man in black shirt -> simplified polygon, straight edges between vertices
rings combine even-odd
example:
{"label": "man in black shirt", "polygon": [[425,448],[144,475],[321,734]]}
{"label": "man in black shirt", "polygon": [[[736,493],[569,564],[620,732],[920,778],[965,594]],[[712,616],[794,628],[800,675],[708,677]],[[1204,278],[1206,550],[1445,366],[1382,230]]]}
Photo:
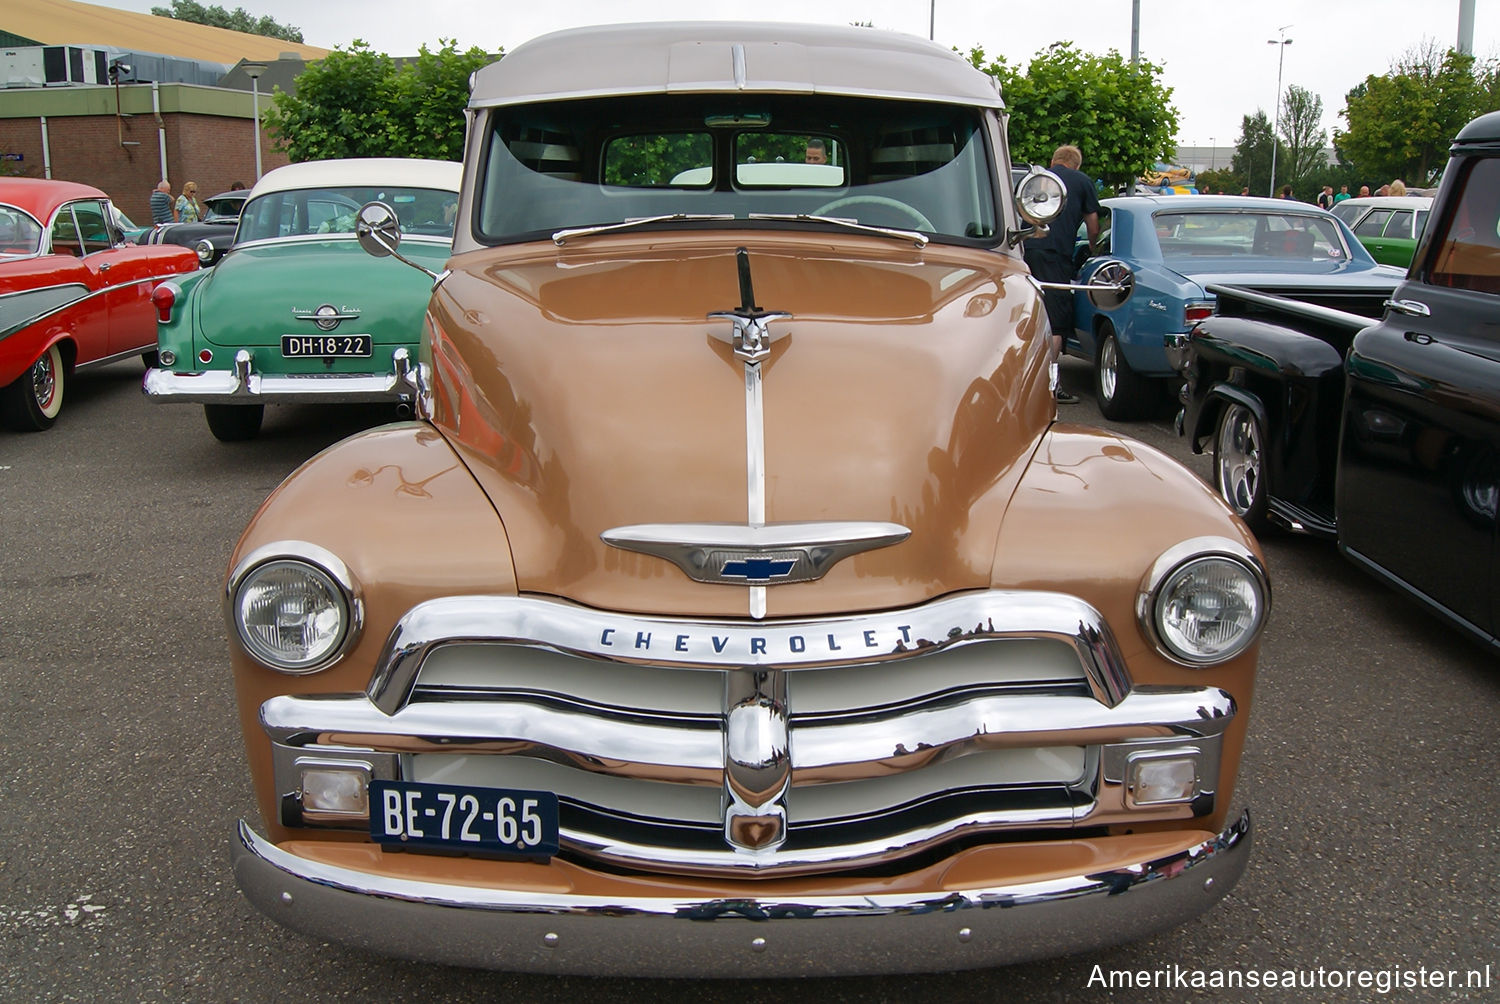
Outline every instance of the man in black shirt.
{"label": "man in black shirt", "polygon": [[[1028,238],[1025,243],[1024,257],[1035,278],[1044,282],[1068,283],[1074,279],[1074,256],[1076,235],[1080,222],[1084,224],[1090,256],[1094,253],[1099,233],[1099,203],[1092,180],[1081,172],[1081,153],[1076,146],[1062,145],[1054,152],[1050,169],[1063,183],[1066,193],[1062,210],[1051,224],[1045,237]],[[1073,292],[1069,290],[1045,290],[1044,300],[1056,351],[1061,356],[1064,338],[1072,333],[1074,319]],[[1076,403],[1078,398],[1058,387],[1057,400],[1061,403]]]}

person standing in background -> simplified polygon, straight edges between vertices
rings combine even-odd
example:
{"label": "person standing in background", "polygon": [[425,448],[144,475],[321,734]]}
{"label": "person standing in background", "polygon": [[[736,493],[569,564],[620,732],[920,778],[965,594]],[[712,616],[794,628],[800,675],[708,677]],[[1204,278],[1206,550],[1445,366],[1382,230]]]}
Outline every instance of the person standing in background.
{"label": "person standing in background", "polygon": [[183,193],[176,201],[176,214],[179,222],[188,223],[199,222],[204,214],[204,208],[197,198],[198,189],[195,182],[189,181],[184,186]]}
{"label": "person standing in background", "polygon": [[[1093,255],[1099,235],[1098,214],[1100,207],[1093,181],[1080,171],[1082,154],[1075,145],[1058,146],[1052,157],[1051,170],[1063,182],[1065,193],[1062,210],[1049,226],[1047,236],[1026,239],[1024,257],[1036,280],[1045,282],[1070,283],[1075,273],[1073,262],[1077,229],[1081,222],[1085,227],[1089,254]],[[1069,290],[1044,290],[1044,302],[1053,338],[1053,347],[1060,358],[1065,338],[1072,333],[1074,319],[1073,292]],[[1055,391],[1056,402],[1065,404],[1078,403],[1077,396],[1061,389],[1060,384]]]}
{"label": "person standing in background", "polygon": [[170,182],[164,179],[159,183],[151,194],[149,202],[153,224],[173,223],[175,219]]}

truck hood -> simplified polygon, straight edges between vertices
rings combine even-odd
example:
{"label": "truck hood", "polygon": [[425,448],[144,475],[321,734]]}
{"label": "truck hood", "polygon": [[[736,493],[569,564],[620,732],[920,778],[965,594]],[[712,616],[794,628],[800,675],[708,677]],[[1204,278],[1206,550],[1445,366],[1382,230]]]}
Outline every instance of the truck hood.
{"label": "truck hood", "polygon": [[[638,524],[749,524],[748,459],[757,426],[764,429],[765,522],[862,521],[895,523],[912,531],[906,540],[845,558],[817,581],[766,587],[767,614],[784,617],[902,606],[958,589],[990,586],[995,542],[1007,501],[1053,414],[1039,297],[1019,260],[990,251],[929,247],[922,251],[878,238],[843,240],[750,232],[736,235],[593,237],[564,249],[528,245],[455,256],[430,306],[433,420],[463,458],[505,522],[520,591],[563,596],[598,608],[743,618],[750,587],[696,582],[664,558],[609,546],[600,534]],[[748,403],[746,365],[731,350],[732,321],[709,316],[742,306],[735,249],[746,248],[757,306],[790,315],[769,321],[771,354],[761,363],[761,409]]]}

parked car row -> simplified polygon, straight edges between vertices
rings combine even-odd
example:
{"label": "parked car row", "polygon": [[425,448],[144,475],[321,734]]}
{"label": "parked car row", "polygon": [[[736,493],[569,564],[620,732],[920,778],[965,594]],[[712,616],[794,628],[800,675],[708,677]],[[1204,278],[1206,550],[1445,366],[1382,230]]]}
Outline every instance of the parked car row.
{"label": "parked car row", "polygon": [[1090,361],[1095,367],[1095,386],[1101,411],[1111,420],[1135,420],[1161,410],[1176,394],[1180,352],[1193,325],[1214,311],[1212,284],[1231,285],[1336,307],[1376,319],[1402,275],[1397,269],[1378,264],[1338,218],[1314,206],[1271,199],[1228,196],[1133,196],[1102,200],[1109,222],[1099,255],[1082,264],[1079,280],[1087,282],[1103,265],[1127,264],[1134,277],[1134,294],[1122,303],[1098,307],[1087,295],[1076,294],[1075,330],[1068,335],[1067,351]]}
{"label": "parked car row", "polygon": [[[1195,327],[1183,358],[1185,431],[1195,452],[1213,450],[1216,489],[1256,530],[1279,528],[1333,537],[1349,559],[1491,647],[1500,649],[1500,593],[1494,580],[1500,500],[1500,232],[1500,112],[1473,120],[1456,138],[1438,195],[1420,232],[1409,271],[1388,297],[1380,320],[1227,287],[1216,288],[1220,310]],[[1413,212],[1376,199],[1355,220],[1380,212]]]}

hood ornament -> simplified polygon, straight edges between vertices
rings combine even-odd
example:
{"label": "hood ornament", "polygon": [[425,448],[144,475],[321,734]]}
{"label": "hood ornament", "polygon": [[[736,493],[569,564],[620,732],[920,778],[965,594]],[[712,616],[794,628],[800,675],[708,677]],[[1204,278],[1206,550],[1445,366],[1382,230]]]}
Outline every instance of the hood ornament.
{"label": "hood ornament", "polygon": [[731,342],[735,356],[745,362],[747,366],[757,365],[769,355],[771,334],[767,326],[768,321],[790,318],[790,313],[762,310],[755,305],[747,248],[738,248],[736,254],[736,260],[742,305],[731,311],[709,313],[710,319],[728,319],[734,324],[734,331]]}

